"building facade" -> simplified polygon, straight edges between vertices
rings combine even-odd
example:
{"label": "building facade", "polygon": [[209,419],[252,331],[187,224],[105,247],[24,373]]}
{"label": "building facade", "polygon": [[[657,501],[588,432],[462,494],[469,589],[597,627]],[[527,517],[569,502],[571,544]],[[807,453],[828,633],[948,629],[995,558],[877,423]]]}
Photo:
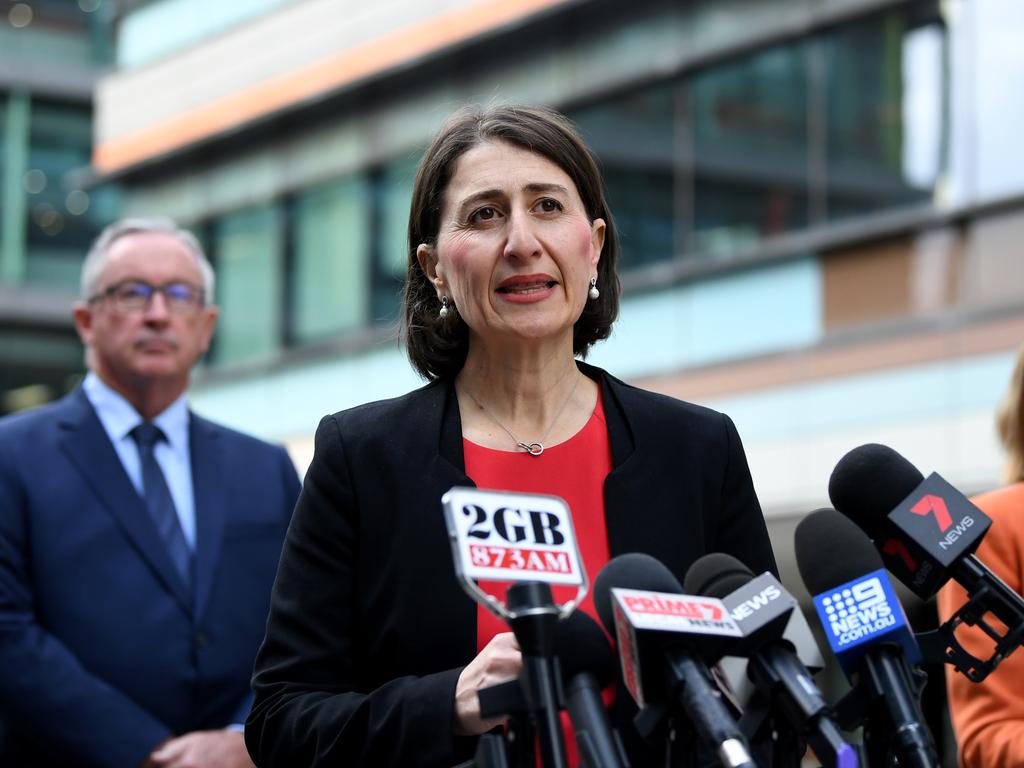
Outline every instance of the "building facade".
{"label": "building facade", "polygon": [[112,60],[111,19],[100,0],[38,0],[0,4],[0,415],[58,397],[75,384],[82,369],[82,350],[70,321],[70,303],[77,294],[79,268],[85,250],[104,222],[116,216],[117,197],[115,188],[85,188],[92,149],[92,99],[96,81]]}
{"label": "building facade", "polygon": [[606,0],[382,0],[371,8],[327,0],[254,0],[214,11],[196,0],[134,2],[118,19],[118,70],[102,80],[97,91],[95,170],[122,187],[126,214],[168,213],[202,234],[218,270],[221,322],[213,352],[195,390],[195,406],[241,427],[290,443],[300,464],[308,458],[311,433],[321,414],[418,385],[395,340],[397,294],[407,258],[405,236],[410,183],[419,154],[444,117],[464,101],[540,103],[568,112],[599,155],[622,240],[623,307],[614,335],[591,358],[633,382],[729,411],[740,427],[768,516],[790,519],[824,503],[828,473],[846,450],[869,440],[891,444],[924,469],[937,469],[969,492],[997,484],[1001,459],[990,419],[1024,330],[1024,263],[1017,246],[1024,231],[1024,169],[1012,127],[1024,118],[1024,59],[1014,40],[1024,29],[1024,11],[1016,0],[636,0],[628,4]]}

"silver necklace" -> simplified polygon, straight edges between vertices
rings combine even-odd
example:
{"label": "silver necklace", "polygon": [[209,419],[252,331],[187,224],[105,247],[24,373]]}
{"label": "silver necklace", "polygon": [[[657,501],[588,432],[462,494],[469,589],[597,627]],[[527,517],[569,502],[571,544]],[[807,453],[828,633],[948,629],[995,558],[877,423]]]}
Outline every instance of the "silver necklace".
{"label": "silver necklace", "polygon": [[577,370],[577,377],[568,395],[556,412],[546,432],[539,440],[529,443],[522,441],[483,406],[468,389],[463,389],[469,397],[486,416],[509,435],[519,448],[523,449],[532,456],[537,457],[543,454],[545,447],[544,443],[554,428],[559,418],[576,390],[582,375]]}

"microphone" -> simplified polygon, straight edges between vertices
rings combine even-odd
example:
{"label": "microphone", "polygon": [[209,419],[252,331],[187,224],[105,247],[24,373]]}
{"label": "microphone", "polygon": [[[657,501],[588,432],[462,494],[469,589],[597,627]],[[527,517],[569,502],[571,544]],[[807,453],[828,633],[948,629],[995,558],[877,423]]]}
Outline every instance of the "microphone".
{"label": "microphone", "polygon": [[[855,768],[858,764],[856,750],[842,738],[832,718],[831,707],[813,681],[811,672],[800,658],[798,648],[814,647],[813,661],[820,661],[820,654],[797,602],[774,576],[767,572],[757,577],[739,560],[724,553],[711,553],[697,560],[688,571],[684,583],[684,591],[721,598],[743,633],[743,639],[731,653],[749,657],[746,674],[770,706],[779,710],[794,732],[808,743],[826,768]],[[794,745],[789,755],[790,763],[798,766],[804,750],[802,742]]]}
{"label": "microphone", "polygon": [[544,768],[565,768],[567,764],[564,747],[564,741],[559,715],[561,699],[554,656],[554,635],[559,618],[553,604],[550,587],[543,582],[518,582],[508,587],[507,596],[509,606],[515,613],[508,621],[521,648],[522,664],[519,680],[527,703],[534,714]]}
{"label": "microphone", "polygon": [[612,559],[597,576],[594,585],[594,601],[601,620],[608,632],[617,638],[625,683],[640,707],[678,704],[700,739],[714,754],[723,768],[755,768],[746,740],[712,680],[708,665],[717,660],[740,635],[721,603],[715,599],[680,594],[681,588],[673,574],[655,558],[638,553],[629,553]]}
{"label": "microphone", "polygon": [[[734,601],[731,596],[751,581],[753,574],[742,562],[727,554],[713,553],[696,560],[686,575],[684,586],[686,591],[717,596],[727,593],[731,598],[722,600],[730,606]],[[795,610],[785,612],[788,617],[781,637],[811,673],[815,674],[825,668],[824,658],[816,640],[797,602],[774,577],[770,577],[772,583],[766,584],[762,592],[771,590],[772,584],[785,599],[784,603],[792,602]],[[744,630],[743,619],[752,613],[762,610],[762,604],[775,598],[770,594],[756,593],[752,589],[750,599],[737,605],[732,615]]]}
{"label": "microphone", "polygon": [[915,639],[874,546],[857,526],[834,510],[821,508],[799,522],[795,534],[795,554],[800,575],[813,597],[814,605],[838,663],[855,688],[837,707],[843,723],[843,711],[856,715],[856,725],[866,717],[865,738],[869,756],[868,764],[884,765],[889,753],[894,752],[903,768],[932,768],[938,765],[935,743],[924,725],[908,661],[913,664],[921,658]]}
{"label": "microphone", "polygon": [[[570,509],[563,499],[552,496],[454,486],[443,495],[442,504],[458,582],[468,595],[506,622],[516,636],[523,657],[519,680],[479,690],[480,712],[485,717],[508,713],[514,726],[504,744],[495,745],[490,733],[480,738],[483,759],[502,752],[504,746],[521,756],[532,752],[536,730],[544,768],[564,768],[566,761],[560,714],[564,698],[554,650],[557,623],[571,613],[586,593],[587,579],[575,537]],[[513,581],[507,591],[505,604],[480,588],[477,581]],[[576,587],[576,597],[561,606],[552,601],[551,583]]]}
{"label": "microphone", "polygon": [[[969,602],[935,633],[927,633],[920,638],[930,649],[935,640],[942,641],[935,660],[947,660],[974,682],[979,682],[1024,641],[1024,599],[973,555],[992,521],[949,483],[935,473],[926,478],[906,459],[887,445],[869,444],[853,449],[840,460],[830,477],[829,492],[835,508],[855,522],[873,539],[887,568],[923,600],[932,596],[950,577],[966,589]],[[995,643],[995,652],[989,660],[983,662],[964,650],[953,633],[960,623],[977,624]],[[990,611],[1009,629],[1002,635],[981,618]]]}
{"label": "microphone", "polygon": [[576,611],[558,624],[554,652],[558,659],[562,674],[566,708],[573,726],[581,763],[587,768],[624,768],[629,764],[623,749],[610,725],[601,695],[602,690],[612,683],[615,677],[615,657],[605,633],[590,616]]}

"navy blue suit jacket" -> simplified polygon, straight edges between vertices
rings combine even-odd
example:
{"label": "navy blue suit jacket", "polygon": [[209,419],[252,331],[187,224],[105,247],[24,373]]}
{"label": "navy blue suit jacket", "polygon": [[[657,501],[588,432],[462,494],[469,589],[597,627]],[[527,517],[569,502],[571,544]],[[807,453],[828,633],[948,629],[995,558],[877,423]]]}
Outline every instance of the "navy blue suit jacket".
{"label": "navy blue suit jacket", "polygon": [[299,489],[297,474],[285,450],[190,415],[190,446],[196,513],[196,577],[193,593],[187,591],[90,403],[80,388],[57,403],[0,420],[0,710],[6,730],[4,765],[135,766],[166,736],[243,722],[250,702],[249,685],[253,659],[262,637],[280,548]]}

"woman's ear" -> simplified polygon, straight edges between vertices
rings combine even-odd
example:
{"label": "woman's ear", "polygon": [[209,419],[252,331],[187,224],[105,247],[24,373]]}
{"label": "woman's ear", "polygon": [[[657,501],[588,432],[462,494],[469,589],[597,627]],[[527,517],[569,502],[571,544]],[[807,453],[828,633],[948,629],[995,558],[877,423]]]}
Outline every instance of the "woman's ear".
{"label": "woman's ear", "polygon": [[436,249],[428,244],[422,243],[417,248],[416,253],[417,259],[422,270],[430,282],[434,285],[439,297],[444,293],[444,280],[443,276],[439,270]]}
{"label": "woman's ear", "polygon": [[422,243],[417,246],[416,255],[419,264],[423,272],[432,283],[436,283],[437,277],[437,263],[436,252],[434,248],[427,244]]}
{"label": "woman's ear", "polygon": [[600,218],[595,218],[591,225],[592,231],[592,264],[596,267],[600,259],[605,239],[606,229],[606,224],[604,220]]}

